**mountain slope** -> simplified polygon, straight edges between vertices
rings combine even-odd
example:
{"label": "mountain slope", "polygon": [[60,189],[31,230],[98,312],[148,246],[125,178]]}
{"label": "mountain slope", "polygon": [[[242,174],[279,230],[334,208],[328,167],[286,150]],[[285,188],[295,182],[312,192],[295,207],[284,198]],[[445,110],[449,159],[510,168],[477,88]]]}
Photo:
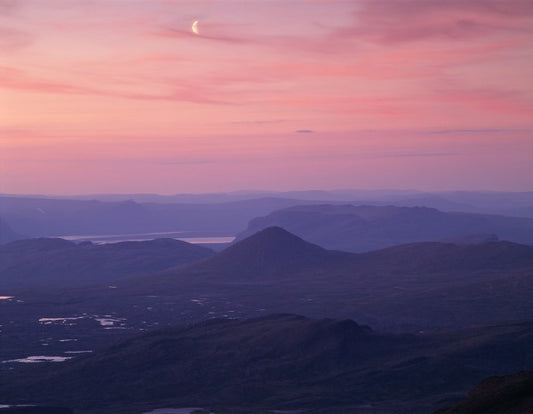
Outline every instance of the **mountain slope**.
{"label": "mountain slope", "polygon": [[201,299],[202,307],[193,310],[205,316],[240,311],[239,315],[250,316],[263,309],[272,312],[289,312],[317,316],[334,315],[338,317],[351,317],[380,328],[399,330],[434,327],[464,326],[469,324],[533,318],[533,291],[529,288],[533,272],[533,247],[507,242],[492,242],[475,245],[458,245],[428,242],[397,246],[373,252],[357,254],[326,250],[311,244],[279,228],[268,228],[203,261],[177,269],[171,269],[131,280],[125,279],[117,283],[122,297],[144,295],[162,295],[176,298],[176,303]]}
{"label": "mountain slope", "polygon": [[[182,285],[205,281],[221,283],[231,283],[241,281],[257,281],[282,283],[300,281],[303,285],[323,282],[331,284],[334,289],[338,284],[345,287],[370,289],[379,286],[384,289],[389,289],[394,285],[402,285],[406,288],[433,287],[448,283],[471,281],[491,276],[497,276],[522,269],[533,269],[533,247],[502,241],[471,245],[456,245],[448,243],[429,242],[408,244],[360,254],[329,250],[307,242],[279,227],[270,227],[240,241],[204,261],[179,269],[172,269],[156,275],[152,275],[145,280],[155,286],[164,281],[169,289],[178,288]],[[150,290],[149,284],[145,284],[145,288]]]}
{"label": "mountain slope", "polygon": [[2,244],[21,239],[25,238],[24,236],[15,232],[5,220],[0,217],[0,244]]}
{"label": "mountain slope", "polygon": [[449,243],[425,242],[401,245],[361,254],[361,265],[374,265],[378,263],[383,267],[395,268],[428,272],[459,272],[467,270],[480,270],[501,271],[507,269],[533,266],[533,247],[505,241],[497,241],[476,244],[458,245]]}
{"label": "mountain slope", "polygon": [[448,239],[460,239],[470,235],[484,233],[495,234],[501,239],[522,243],[533,243],[533,219],[461,213],[445,213],[432,208],[418,207],[329,205],[308,205],[291,207],[273,212],[266,216],[256,218],[250,222],[247,229],[237,237],[241,239],[266,227],[279,226],[311,242],[327,248],[355,252],[363,252],[401,244],[426,241],[438,241]]}
{"label": "mountain slope", "polygon": [[235,279],[241,275],[245,278],[252,278],[264,276],[271,277],[285,275],[295,272],[320,268],[333,264],[342,263],[347,260],[352,260],[356,257],[349,253],[329,251],[321,247],[307,242],[279,227],[271,227],[262,230],[244,240],[229,247],[218,254],[198,265],[197,267],[212,272],[228,275]]}
{"label": "mountain slope", "polygon": [[12,402],[39,401],[70,406],[74,408],[122,406],[145,403],[170,406],[255,407],[252,411],[267,408],[287,409],[331,407],[387,401],[408,402],[421,398],[431,399],[450,392],[462,392],[485,376],[514,369],[526,363],[533,341],[531,323],[481,328],[454,333],[442,333],[431,335],[388,335],[378,334],[350,320],[310,319],[293,315],[272,315],[248,320],[215,320],[152,332],[123,341],[88,356],[80,357],[47,370],[25,371],[24,376],[2,390],[5,401]]}
{"label": "mountain slope", "polygon": [[452,408],[439,410],[434,414],[491,414],[512,413],[529,414],[533,413],[533,371],[522,371],[517,373],[508,375],[491,377],[484,380],[468,393],[468,394],[459,404]]}
{"label": "mountain slope", "polygon": [[159,239],[142,242],[126,242],[102,245],[87,243],[77,244],[61,239],[28,239],[17,241],[0,246],[0,287],[4,289],[27,287],[36,288],[58,285],[62,287],[87,284],[106,283],[128,275],[153,272],[203,259],[214,253],[209,249],[173,239]]}
{"label": "mountain slope", "polygon": [[[16,298],[1,301],[2,359],[21,358],[43,352],[42,341],[46,339],[48,355],[86,349],[95,349],[118,335],[217,317],[252,317],[274,312],[297,313],[315,317],[349,318],[382,330],[398,332],[464,327],[476,324],[498,323],[533,319],[533,247],[504,242],[460,246],[442,243],[417,243],[361,254],[327,251],[275,227],[242,241],[225,251],[198,262],[136,276],[142,261],[147,266],[162,266],[165,250],[151,242],[142,250],[143,243],[119,244],[107,248],[139,246],[123,256],[124,262],[96,260],[87,251],[100,254],[103,246],[85,245],[77,246],[64,240],[52,239],[12,243],[26,245],[29,257],[49,258],[36,262],[27,259],[27,271],[36,273],[47,268],[57,284],[53,290],[33,288],[2,293]],[[60,283],[57,269],[63,269],[65,278],[74,278],[96,269],[103,278],[90,280],[96,285],[90,287],[56,289]],[[103,314],[117,320],[117,329],[111,329],[96,322]],[[126,269],[130,266],[135,268],[117,280],[117,273],[109,274],[110,266],[117,264]],[[43,317],[61,320],[66,317],[73,322],[42,324],[38,320]],[[82,261],[57,260],[63,257],[78,257],[79,252],[83,252]],[[76,338],[79,342],[59,342],[65,338]],[[174,242],[162,240],[161,244],[173,246]],[[77,272],[70,271],[68,263],[74,264]],[[121,257],[117,252],[109,251],[111,257]],[[24,341],[20,340],[20,332],[26,332]],[[18,260],[26,266],[24,256]]]}

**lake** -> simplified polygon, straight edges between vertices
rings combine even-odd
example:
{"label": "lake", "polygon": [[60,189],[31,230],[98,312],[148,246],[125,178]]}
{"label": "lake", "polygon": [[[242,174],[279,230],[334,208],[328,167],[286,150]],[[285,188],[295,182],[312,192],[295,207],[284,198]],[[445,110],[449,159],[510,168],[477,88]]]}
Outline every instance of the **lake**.
{"label": "lake", "polygon": [[195,236],[193,231],[172,231],[170,232],[158,232],[144,233],[124,234],[102,235],[62,235],[57,237],[67,240],[77,242],[88,241],[100,244],[115,243],[127,241],[146,241],[158,238],[170,238],[187,242],[193,244],[225,244],[233,242],[235,238],[234,236]]}

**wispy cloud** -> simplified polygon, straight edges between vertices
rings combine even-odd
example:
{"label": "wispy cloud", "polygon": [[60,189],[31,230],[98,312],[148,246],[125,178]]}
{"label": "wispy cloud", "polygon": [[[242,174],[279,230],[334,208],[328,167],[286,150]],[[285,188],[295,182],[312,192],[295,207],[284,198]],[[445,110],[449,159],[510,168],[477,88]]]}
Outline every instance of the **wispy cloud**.
{"label": "wispy cloud", "polygon": [[216,23],[203,23],[203,21],[198,34],[193,33],[191,29],[183,29],[174,27],[167,25],[162,26],[157,30],[153,31],[152,33],[157,36],[173,38],[181,38],[201,40],[208,40],[229,43],[248,43],[251,39],[242,34],[240,36],[235,33],[235,27],[226,24]]}
{"label": "wispy cloud", "polygon": [[[143,160],[145,163],[163,165],[187,165],[208,164],[213,164],[225,162],[219,158],[198,158],[196,159],[147,159]],[[132,162],[138,162],[138,160],[132,160]]]}
{"label": "wispy cloud", "polygon": [[232,124],[241,125],[261,125],[278,124],[283,123],[287,121],[286,119],[274,119],[270,120],[261,120],[241,121],[235,121],[231,122]]}
{"label": "wispy cloud", "polygon": [[26,3],[26,0],[0,0],[0,15],[7,15],[12,13],[17,9],[22,6],[23,3]]}
{"label": "wispy cloud", "polygon": [[453,86],[445,89],[436,89],[435,94],[440,100],[464,106],[473,106],[489,112],[501,114],[516,114],[527,115],[533,113],[533,101],[521,92],[509,89],[506,90],[494,87],[480,88],[465,87],[461,88]]}
{"label": "wispy cloud", "polygon": [[31,91],[43,93],[83,95],[92,95],[137,100],[166,101],[177,101],[204,104],[229,104],[230,102],[221,100],[216,97],[212,90],[205,90],[195,85],[174,85],[173,90],[167,93],[158,94],[138,92],[134,92],[126,90],[100,89],[88,86],[67,83],[51,80],[36,78],[20,70],[12,68],[0,66],[0,88]]}
{"label": "wispy cloud", "polygon": [[55,81],[50,81],[42,79],[36,79],[26,74],[24,70],[2,66],[0,66],[0,87],[9,89],[28,90],[53,93],[76,94],[90,93],[90,91],[79,87]]}
{"label": "wispy cloud", "polygon": [[396,153],[385,153],[373,155],[377,158],[403,158],[408,157],[406,158],[413,157],[448,157],[460,155],[458,153],[450,152],[400,152]]}
{"label": "wispy cloud", "polygon": [[444,2],[421,0],[403,0],[397,1],[375,0],[362,0],[354,14],[353,25],[338,29],[335,33],[338,37],[355,37],[382,43],[399,43],[433,39],[454,40],[462,40],[506,32],[532,32],[533,29],[527,19],[533,17],[533,3],[526,0],[489,0],[475,1],[449,0]]}
{"label": "wispy cloud", "polygon": [[0,50],[4,52],[12,52],[28,46],[33,42],[33,36],[26,32],[17,29],[13,29],[8,27],[0,27]]}
{"label": "wispy cloud", "polygon": [[504,132],[507,132],[507,130],[499,129],[494,129],[488,128],[490,129],[445,129],[428,131],[432,134],[444,135],[445,134],[496,134]]}

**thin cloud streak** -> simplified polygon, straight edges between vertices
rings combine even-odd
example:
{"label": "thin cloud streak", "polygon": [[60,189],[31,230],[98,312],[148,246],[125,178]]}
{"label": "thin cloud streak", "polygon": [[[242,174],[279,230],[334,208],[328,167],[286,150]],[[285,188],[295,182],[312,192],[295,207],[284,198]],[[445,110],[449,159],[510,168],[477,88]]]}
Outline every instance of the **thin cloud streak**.
{"label": "thin cloud streak", "polygon": [[0,26],[0,51],[7,52],[13,52],[23,48],[27,47],[32,44],[34,40],[32,35],[24,31]]}
{"label": "thin cloud streak", "polygon": [[0,15],[10,15],[25,4],[27,0],[0,0]]}
{"label": "thin cloud streak", "polygon": [[439,130],[429,131],[429,133],[442,135],[443,134],[458,134],[456,133],[462,134],[466,133],[467,134],[499,134],[504,132],[508,132],[508,131],[500,129],[442,129],[444,130]]}
{"label": "thin cloud streak", "polygon": [[234,43],[238,44],[243,43],[249,43],[250,40],[243,36],[239,37],[226,34],[226,30],[220,30],[221,26],[223,29],[227,25],[213,24],[209,24],[206,29],[207,34],[200,32],[197,35],[190,30],[179,29],[167,26],[160,27],[160,30],[152,32],[152,35],[170,38],[183,38],[193,40],[206,40],[229,43]]}
{"label": "thin cloud streak", "polygon": [[382,0],[362,0],[354,14],[354,25],[338,29],[333,35],[344,38],[349,37],[363,38],[378,43],[398,43],[430,40],[454,40],[458,41],[505,33],[531,33],[533,29],[527,20],[533,16],[533,8],[532,3],[526,0],[491,0],[473,1],[453,0],[442,2],[419,0],[386,1]]}
{"label": "thin cloud streak", "polygon": [[215,99],[207,95],[213,95],[211,91],[205,93],[205,96],[197,87],[181,87],[175,86],[174,91],[169,93],[160,95],[122,91],[100,90],[87,87],[33,78],[22,71],[7,67],[0,67],[0,88],[31,91],[43,93],[64,94],[89,95],[138,100],[149,100],[172,101],[189,102],[193,103],[226,105],[231,103]]}

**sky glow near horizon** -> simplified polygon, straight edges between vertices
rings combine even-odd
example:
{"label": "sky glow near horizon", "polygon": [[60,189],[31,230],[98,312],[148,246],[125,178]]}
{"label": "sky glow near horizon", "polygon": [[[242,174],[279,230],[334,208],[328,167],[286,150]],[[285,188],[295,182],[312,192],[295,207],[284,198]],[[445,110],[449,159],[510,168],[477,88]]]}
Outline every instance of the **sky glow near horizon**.
{"label": "sky glow near horizon", "polygon": [[[0,193],[50,193],[141,192],[174,193],[253,189],[416,188],[426,190],[476,189],[491,190],[533,190],[533,2],[518,0],[396,0],[298,0],[227,0],[0,0]],[[198,36],[190,26],[198,19]]]}

